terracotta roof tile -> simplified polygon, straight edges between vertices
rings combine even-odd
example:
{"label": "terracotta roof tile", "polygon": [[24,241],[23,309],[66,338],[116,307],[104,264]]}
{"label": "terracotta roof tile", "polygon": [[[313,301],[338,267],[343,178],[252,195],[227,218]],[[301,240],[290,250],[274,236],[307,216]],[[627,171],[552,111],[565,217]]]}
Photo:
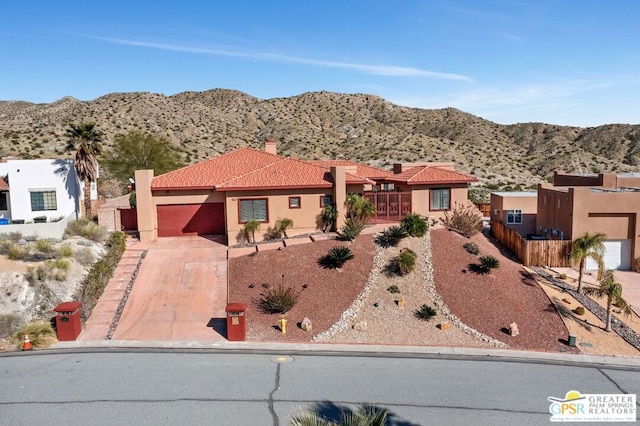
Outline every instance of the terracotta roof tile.
{"label": "terracotta roof tile", "polygon": [[385,177],[393,175],[392,171],[381,169],[349,160],[309,160],[310,163],[327,167],[338,166],[356,166],[356,175],[372,179],[377,178]]}
{"label": "terracotta roof tile", "polygon": [[390,176],[385,179],[386,181],[395,182],[402,182],[409,185],[424,184],[442,184],[465,183],[477,182],[476,178],[465,174],[436,167],[423,166],[419,166],[408,169],[401,173]]}

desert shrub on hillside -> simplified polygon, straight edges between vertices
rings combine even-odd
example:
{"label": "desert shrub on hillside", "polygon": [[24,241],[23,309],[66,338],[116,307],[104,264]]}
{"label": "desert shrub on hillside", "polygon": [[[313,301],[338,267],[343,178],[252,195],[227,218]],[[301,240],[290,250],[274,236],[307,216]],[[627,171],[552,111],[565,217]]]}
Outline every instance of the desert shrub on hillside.
{"label": "desert shrub on hillside", "polygon": [[90,219],[83,218],[70,222],[67,226],[65,233],[66,236],[80,236],[95,242],[102,242],[105,238],[108,232],[103,228],[102,228]]}

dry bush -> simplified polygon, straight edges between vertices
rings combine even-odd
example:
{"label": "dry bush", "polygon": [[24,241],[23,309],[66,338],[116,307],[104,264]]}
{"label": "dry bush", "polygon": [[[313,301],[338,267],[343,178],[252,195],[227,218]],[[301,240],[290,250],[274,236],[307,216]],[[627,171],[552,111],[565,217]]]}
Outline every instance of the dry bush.
{"label": "dry bush", "polygon": [[451,212],[445,212],[444,225],[459,232],[466,237],[469,238],[482,231],[483,227],[482,214],[474,205],[461,205],[457,204]]}

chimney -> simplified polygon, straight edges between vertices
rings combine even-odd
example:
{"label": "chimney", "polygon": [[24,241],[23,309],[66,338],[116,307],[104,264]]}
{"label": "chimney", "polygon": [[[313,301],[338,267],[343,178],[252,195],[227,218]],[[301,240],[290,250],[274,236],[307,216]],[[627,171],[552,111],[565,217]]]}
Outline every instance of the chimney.
{"label": "chimney", "polygon": [[277,155],[277,146],[276,141],[272,138],[270,138],[265,141],[265,149],[264,147],[266,153]]}

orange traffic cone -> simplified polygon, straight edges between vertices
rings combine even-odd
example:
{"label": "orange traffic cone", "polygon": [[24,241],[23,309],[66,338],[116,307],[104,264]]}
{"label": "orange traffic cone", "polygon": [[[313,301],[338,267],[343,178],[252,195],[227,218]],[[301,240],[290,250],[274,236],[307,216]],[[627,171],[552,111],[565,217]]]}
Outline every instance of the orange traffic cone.
{"label": "orange traffic cone", "polygon": [[25,334],[24,337],[24,341],[22,349],[22,351],[27,351],[32,350],[32,345],[28,334]]}

